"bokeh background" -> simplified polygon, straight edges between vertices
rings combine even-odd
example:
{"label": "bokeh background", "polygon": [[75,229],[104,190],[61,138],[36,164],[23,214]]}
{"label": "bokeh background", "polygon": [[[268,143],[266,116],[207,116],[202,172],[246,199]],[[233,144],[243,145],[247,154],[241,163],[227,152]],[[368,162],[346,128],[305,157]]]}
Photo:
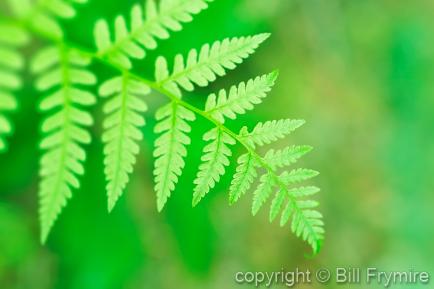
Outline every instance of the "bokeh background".
{"label": "bokeh background", "polygon": [[[265,210],[255,218],[250,215],[251,194],[234,206],[228,206],[228,175],[196,209],[191,209],[192,185],[203,144],[199,137],[210,125],[200,120],[192,134],[194,140],[189,152],[189,160],[181,181],[163,213],[157,213],[152,179],[153,115],[149,113],[142,153],[128,189],[112,214],[107,214],[100,136],[101,104],[93,108],[99,122],[94,128],[95,141],[88,147],[87,174],[58,221],[46,246],[40,246],[37,213],[38,152],[39,124],[41,117],[35,108],[40,98],[32,87],[31,77],[27,74],[25,88],[19,93],[20,111],[14,115],[16,134],[11,140],[10,153],[0,156],[0,289],[107,289],[238,288],[233,275],[239,271],[290,271],[295,268],[376,267],[385,270],[421,270],[434,273],[434,175],[434,2],[430,0],[219,0],[168,41],[161,41],[159,50],[134,67],[137,72],[152,78],[153,61],[159,53],[170,56],[224,37],[270,32],[273,36],[236,71],[188,99],[199,106],[205,99],[199,96],[278,68],[281,72],[278,84],[264,103],[251,113],[230,125],[234,129],[263,120],[283,118],[304,118],[308,123],[286,141],[291,144],[310,144],[316,148],[300,165],[320,171],[321,175],[312,182],[323,190],[319,196],[326,223],[326,240],[321,253],[314,258],[305,258],[310,249],[290,233],[290,229],[269,223]],[[94,22],[101,17],[112,19],[119,14],[126,14],[136,1],[92,0],[80,9],[77,19],[63,22],[68,40],[93,49],[92,31]],[[160,95],[152,95],[148,101],[153,110],[165,101]],[[28,57],[45,42],[35,40],[25,52]],[[94,65],[101,79],[111,76],[113,71]],[[297,288],[323,288],[316,285],[297,285]],[[391,288],[419,288],[416,284]],[[331,283],[326,288],[342,288]],[[360,288],[350,284],[343,288]]]}

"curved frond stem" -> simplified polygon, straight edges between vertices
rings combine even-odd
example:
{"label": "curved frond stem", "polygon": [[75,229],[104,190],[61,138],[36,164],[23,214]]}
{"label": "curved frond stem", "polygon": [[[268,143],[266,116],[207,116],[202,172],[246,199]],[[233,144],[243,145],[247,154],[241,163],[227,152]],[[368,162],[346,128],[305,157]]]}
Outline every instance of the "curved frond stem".
{"label": "curved frond stem", "polygon": [[[259,163],[264,169],[273,174],[275,180],[279,180],[277,184],[282,187],[286,185],[281,181],[279,179],[277,172],[267,164],[263,158],[248,144],[236,133],[201,109],[181,99],[177,96],[163,87],[158,83],[143,77],[133,72],[127,70],[121,66],[113,63],[102,57],[97,53],[74,44],[63,42],[65,46],[76,50],[83,54],[96,60],[120,72],[120,73],[138,81],[142,82],[154,90],[167,97],[172,101],[192,111],[212,123],[218,128],[232,137],[246,149]],[[36,31],[30,27],[27,27],[46,40],[57,43],[59,42],[59,40],[46,34]],[[19,22],[12,22],[18,25]],[[26,26],[24,23],[19,26]]]}
{"label": "curved frond stem", "polygon": [[140,82],[166,97],[172,102],[189,110],[200,116],[214,125],[217,129],[231,137],[237,142],[244,147],[247,152],[253,157],[257,165],[265,170],[273,182],[280,190],[286,194],[289,201],[288,206],[288,210],[292,210],[297,216],[298,222],[303,221],[306,227],[305,229],[313,239],[311,240],[313,244],[314,252],[318,252],[323,237],[315,230],[315,226],[308,222],[309,216],[304,214],[303,207],[298,205],[297,196],[292,194],[285,183],[279,175],[275,168],[268,164],[264,157],[257,153],[254,146],[246,141],[243,136],[233,131],[209,113],[183,100],[178,96],[164,87],[162,83],[155,82],[126,69],[120,65],[109,60],[99,53],[90,50],[64,40],[60,40],[54,36],[43,32],[22,21],[9,21],[11,23],[24,28],[45,40],[57,45],[61,45],[68,49],[74,49],[84,55],[118,71],[125,76]]}

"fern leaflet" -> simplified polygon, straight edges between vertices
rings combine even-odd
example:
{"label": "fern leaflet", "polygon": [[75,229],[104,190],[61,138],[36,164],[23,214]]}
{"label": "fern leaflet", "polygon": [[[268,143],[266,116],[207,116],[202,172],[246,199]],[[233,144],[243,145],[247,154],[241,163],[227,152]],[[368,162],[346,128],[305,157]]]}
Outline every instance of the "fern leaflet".
{"label": "fern leaflet", "polygon": [[230,162],[228,158],[232,155],[232,153],[228,146],[235,144],[235,140],[233,138],[217,128],[215,128],[207,132],[202,138],[206,141],[212,141],[211,143],[205,146],[203,150],[202,163],[199,168],[199,171],[194,182],[196,186],[194,190],[193,201],[193,206],[196,206],[204,196],[208,193],[210,189],[214,188],[215,184],[219,182],[220,178],[225,172],[225,167],[229,165]]}
{"label": "fern leaflet", "polygon": [[24,59],[18,51],[19,47],[27,43],[28,39],[27,33],[21,29],[0,23],[0,31],[2,32],[0,35],[0,153],[7,149],[6,136],[12,133],[12,125],[6,114],[7,113],[16,109],[17,107],[17,101],[13,95],[12,92],[18,89],[22,86],[22,81],[17,72],[23,68],[24,64]]}
{"label": "fern leaflet", "polygon": [[108,210],[111,211],[119,198],[122,194],[129,180],[129,175],[133,170],[133,166],[136,161],[136,156],[139,152],[140,148],[138,142],[144,138],[141,129],[145,124],[145,120],[141,114],[147,110],[147,104],[140,98],[150,93],[150,88],[140,82],[130,79],[127,74],[110,79],[101,85],[99,93],[102,97],[112,97],[108,100],[103,109],[106,116],[103,126],[104,132],[102,138],[103,138],[105,159],[104,161],[106,178],[108,182],[107,186],[108,202]]}
{"label": "fern leaflet", "polygon": [[96,84],[96,77],[86,68],[90,63],[90,59],[73,50],[61,46],[59,47],[50,47],[40,51],[35,57],[32,64],[32,71],[39,76],[36,83],[37,90],[48,92],[40,104],[40,109],[50,115],[43,121],[42,128],[43,137],[40,147],[44,151],[40,164],[41,181],[39,190],[40,204],[40,218],[42,229],[41,241],[45,242],[52,226],[67,201],[71,197],[73,188],[78,189],[80,185],[77,176],[84,174],[84,168],[82,164],[86,158],[86,154],[81,145],[90,143],[92,135],[84,128],[93,125],[93,119],[90,113],[83,108],[95,103],[96,99],[92,94],[80,87]]}
{"label": "fern leaflet", "polygon": [[224,76],[227,70],[232,70],[236,68],[236,64],[240,64],[255,51],[258,46],[269,37],[269,34],[260,34],[255,36],[227,39],[215,42],[211,45],[207,44],[203,45],[199,52],[195,49],[190,50],[186,59],[180,54],[176,55],[172,73],[169,73],[167,59],[161,56],[156,60],[157,82],[163,87],[169,90],[177,95],[181,95],[180,87],[187,91],[194,91],[194,84],[202,87],[206,86],[211,82],[215,81],[217,76]]}
{"label": "fern leaflet", "polygon": [[144,8],[140,5],[135,5],[131,11],[131,15],[130,30],[127,26],[127,22],[123,16],[118,16],[115,21],[115,28],[114,39],[111,39],[108,22],[105,20],[98,21],[95,27],[95,37],[99,55],[103,56],[110,61],[128,69],[132,67],[130,58],[143,59],[146,54],[145,49],[155,49],[157,45],[156,39],[165,39],[169,38],[169,31],[178,31],[182,29],[182,23],[192,22],[192,15],[197,14],[208,7],[208,3],[214,0],[161,0],[158,8],[155,0],[147,0]]}
{"label": "fern leaflet", "polygon": [[311,151],[313,147],[307,146],[293,146],[291,147],[286,147],[285,149],[276,151],[272,149],[268,151],[264,158],[267,164],[273,167],[279,167],[281,168],[292,164],[297,162],[301,157]]}
{"label": "fern leaflet", "polygon": [[257,188],[254,192],[254,196],[252,206],[252,215],[256,215],[264,203],[268,200],[272,193],[273,188],[274,184],[275,186],[272,173],[269,172],[263,175],[262,175],[260,179],[260,183]]}
{"label": "fern leaflet", "polygon": [[261,146],[274,142],[285,137],[290,134],[298,128],[302,126],[306,122],[303,120],[296,120],[285,119],[279,120],[268,121],[264,123],[258,123],[250,134],[247,127],[242,128],[239,134],[242,140],[248,143],[250,146],[255,147],[256,145]]}
{"label": "fern leaflet", "polygon": [[229,200],[230,204],[233,204],[239,200],[239,198],[247,192],[256,178],[257,176],[257,172],[256,168],[257,164],[255,158],[249,153],[243,155],[238,158],[238,165],[231,184],[229,192],[230,197]]}
{"label": "fern leaflet", "polygon": [[175,102],[171,102],[158,110],[156,114],[156,118],[158,122],[155,128],[155,133],[163,133],[156,141],[155,146],[154,157],[156,158],[154,171],[155,179],[155,188],[157,195],[157,206],[159,211],[161,211],[173,191],[185,165],[184,159],[187,154],[186,146],[191,142],[189,135],[191,128],[188,122],[195,121],[195,115],[190,111],[181,106]]}
{"label": "fern leaflet", "polygon": [[219,122],[224,123],[225,117],[232,119],[236,118],[237,114],[244,114],[246,111],[254,109],[254,105],[260,104],[262,100],[271,89],[274,84],[277,77],[277,72],[275,72],[270,74],[261,76],[250,80],[246,83],[242,82],[237,86],[232,86],[228,93],[223,89],[219,91],[218,96],[215,94],[211,94],[208,98],[206,104],[205,111]]}

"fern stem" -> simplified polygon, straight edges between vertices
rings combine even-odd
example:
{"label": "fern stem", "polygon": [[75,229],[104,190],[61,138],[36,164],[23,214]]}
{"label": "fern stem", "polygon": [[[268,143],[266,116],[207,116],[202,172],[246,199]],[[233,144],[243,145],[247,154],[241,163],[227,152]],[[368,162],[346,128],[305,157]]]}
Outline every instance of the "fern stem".
{"label": "fern stem", "polygon": [[[245,148],[250,155],[254,158],[259,166],[266,170],[271,177],[273,181],[287,196],[297,217],[305,219],[306,228],[316,241],[321,239],[316,232],[313,226],[308,222],[306,222],[307,218],[303,213],[303,211],[297,203],[297,198],[288,191],[287,185],[283,182],[275,169],[267,163],[263,157],[256,152],[254,147],[246,142],[244,138],[227,127],[221,122],[215,118],[208,112],[196,107],[189,103],[184,101],[173,93],[164,88],[164,83],[159,83],[155,82],[129,71],[120,65],[112,62],[104,57],[104,53],[98,53],[83,47],[78,44],[69,42],[64,39],[60,39],[47,33],[34,28],[29,22],[27,18],[18,20],[8,18],[0,14],[0,21],[4,22],[10,25],[25,29],[42,39],[50,42],[58,46],[62,54],[62,61],[66,61],[66,56],[65,51],[72,49],[76,50],[82,54],[120,72],[124,78],[134,79],[145,84],[155,91],[156,91],[168,98],[174,105],[179,105],[189,110],[202,117],[213,124],[221,133],[225,133],[231,137]],[[62,146],[62,158],[59,163],[61,164],[65,162],[67,133],[67,127],[64,127],[64,138]],[[59,169],[56,186],[60,186],[61,179],[64,172]],[[68,96],[65,94],[65,108],[68,109]],[[63,71],[64,82],[69,76]],[[174,76],[171,76],[167,81],[173,80]],[[48,232],[42,236],[44,241]],[[68,117],[66,113],[64,117]]]}
{"label": "fern stem", "polygon": [[[267,164],[262,156],[261,156],[248,144],[236,133],[214,118],[204,111],[182,100],[156,83],[140,77],[137,80],[146,81],[149,86],[155,90],[168,97],[173,101],[177,102],[180,105],[192,111],[201,116],[207,120],[213,123],[219,130],[228,134],[246,149],[256,160],[267,172],[271,174],[273,180],[282,190],[286,192],[288,197],[294,205],[294,210],[302,215],[302,210],[296,205],[297,199],[289,193],[286,185],[282,182],[274,168]],[[311,228],[311,233],[315,236],[315,231]]]}
{"label": "fern stem", "polygon": [[[289,199],[293,205],[294,210],[298,213],[299,216],[303,216],[302,209],[298,207],[296,198],[290,194],[284,182],[282,182],[278,174],[252,147],[243,140],[243,138],[207,113],[207,112],[184,101],[166,89],[159,83],[157,83],[125,69],[121,66],[111,62],[106,59],[100,54],[75,44],[69,42],[64,39],[60,40],[53,36],[35,29],[26,22],[5,18],[0,15],[0,20],[19,27],[24,28],[43,39],[64,47],[66,49],[75,49],[84,55],[121,72],[125,76],[134,79],[147,85],[154,90],[165,96],[175,103],[178,104],[202,117],[212,123],[221,131],[229,135],[246,149],[249,154],[256,159],[257,163],[267,171],[271,175],[273,180],[282,190],[286,192]],[[309,230],[313,236],[316,236],[315,230],[310,226]]]}
{"label": "fern stem", "polygon": [[51,35],[36,30],[22,22],[8,19],[11,24],[20,26],[30,30],[35,34],[46,40],[53,42],[59,45],[59,42],[63,43],[64,47],[72,48],[85,55],[117,70],[126,76],[137,80],[146,84],[154,90],[167,97],[172,101],[196,113],[212,123],[218,128],[232,137],[246,149],[259,163],[262,166],[273,175],[278,184],[285,189],[285,185],[279,179],[277,174],[274,169],[269,166],[260,155],[237,134],[215,119],[206,112],[180,99],[174,94],[165,89],[162,85],[141,76],[125,69],[119,65],[113,63],[107,60],[97,53],[75,44],[70,43],[64,40],[60,41]]}

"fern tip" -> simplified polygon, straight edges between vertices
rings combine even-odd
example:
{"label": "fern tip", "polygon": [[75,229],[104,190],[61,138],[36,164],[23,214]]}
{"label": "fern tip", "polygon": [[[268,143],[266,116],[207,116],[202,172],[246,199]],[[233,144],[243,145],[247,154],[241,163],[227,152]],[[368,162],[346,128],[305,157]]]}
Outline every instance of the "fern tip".
{"label": "fern tip", "polygon": [[279,75],[280,74],[279,69],[275,69],[277,70],[272,71],[269,75],[270,80],[274,83],[277,79]]}
{"label": "fern tip", "polygon": [[302,150],[306,153],[310,153],[314,148],[313,146],[308,145],[305,145],[301,146]]}
{"label": "fern tip", "polygon": [[259,33],[261,34],[257,34],[256,36],[259,40],[260,42],[264,42],[266,40],[271,37],[271,33]]}
{"label": "fern tip", "polygon": [[45,245],[48,239],[48,237],[50,233],[50,229],[46,228],[43,228],[41,233],[40,240],[41,245]]}
{"label": "fern tip", "polygon": [[158,213],[161,213],[163,211],[165,204],[166,203],[157,203],[157,209]]}
{"label": "fern tip", "polygon": [[192,202],[192,207],[196,207],[200,202],[202,198],[199,196],[194,196]]}
{"label": "fern tip", "polygon": [[229,206],[233,206],[236,202],[235,198],[231,196],[230,197],[228,202],[229,204]]}
{"label": "fern tip", "polygon": [[111,202],[109,202],[108,205],[107,210],[108,208],[108,210],[109,215],[113,210],[115,206],[115,204]]}
{"label": "fern tip", "polygon": [[321,251],[323,243],[323,239],[321,239],[319,240],[313,244],[312,245],[312,253],[310,254],[305,254],[305,258],[310,259],[311,259],[318,255]]}
{"label": "fern tip", "polygon": [[252,216],[256,216],[259,210],[260,209],[254,208],[252,208]]}
{"label": "fern tip", "polygon": [[119,195],[109,194],[108,196],[108,200],[107,207],[108,213],[111,213],[114,209],[116,205],[119,198]]}

